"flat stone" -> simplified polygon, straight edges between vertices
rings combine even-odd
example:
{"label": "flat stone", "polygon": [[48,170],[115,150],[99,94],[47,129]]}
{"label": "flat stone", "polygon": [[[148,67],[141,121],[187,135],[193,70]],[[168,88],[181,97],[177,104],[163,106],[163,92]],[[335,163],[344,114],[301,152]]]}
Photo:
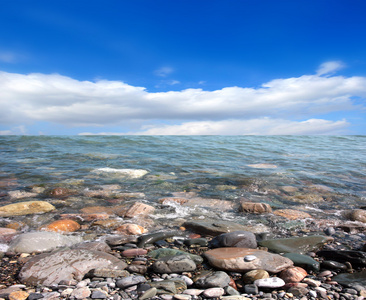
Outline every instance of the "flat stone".
{"label": "flat stone", "polygon": [[201,221],[197,220],[198,221],[188,221],[183,224],[183,227],[187,228],[187,229],[197,233],[211,235],[216,236],[220,234],[225,233],[236,231],[245,231],[246,227],[243,225],[232,222],[227,221],[215,220],[205,220]]}
{"label": "flat stone", "polygon": [[139,237],[137,247],[142,248],[147,244],[152,244],[157,241],[167,239],[165,238],[176,236],[181,234],[181,232],[175,231],[170,231],[166,232],[158,232],[150,234],[147,234]]}
{"label": "flat stone", "polygon": [[172,295],[177,294],[177,290],[175,282],[171,280],[165,280],[161,281],[155,281],[149,282],[149,284],[151,287],[155,287],[157,290],[157,294],[170,294]]}
{"label": "flat stone", "polygon": [[135,202],[127,211],[125,215],[126,218],[131,218],[135,217],[139,215],[148,215],[154,212],[155,208],[149,205],[139,202]]}
{"label": "flat stone", "polygon": [[345,250],[325,250],[317,252],[317,255],[340,262],[345,262],[347,261],[351,263],[353,267],[365,267],[366,265],[366,252],[361,251]]}
{"label": "flat stone", "polygon": [[153,287],[149,289],[144,292],[139,298],[139,300],[143,300],[151,298],[156,296],[157,292],[157,289],[154,287]]}
{"label": "flat stone", "polygon": [[75,297],[77,299],[83,299],[89,297],[91,294],[91,292],[89,288],[87,287],[80,287],[75,289],[71,292],[70,296]]}
{"label": "flat stone", "polygon": [[196,265],[194,261],[187,255],[179,255],[177,256],[169,257],[165,257],[158,260],[158,261],[154,262],[153,267],[154,271],[158,273],[179,273],[193,271],[196,269]]}
{"label": "flat stone", "polygon": [[[247,248],[226,247],[228,248],[219,248],[211,250],[205,252],[205,256],[208,260],[211,265],[219,269],[227,271],[234,271],[239,272],[248,271],[256,269],[260,269],[265,270],[272,273],[277,273],[289,267],[293,266],[293,262],[289,259],[281,256],[277,254],[273,254],[265,251]],[[258,258],[249,262],[245,262],[244,257],[248,255],[253,255]]]}
{"label": "flat stone", "polygon": [[324,244],[328,242],[333,241],[333,238],[319,235],[315,235],[313,236],[309,236],[289,238],[264,240],[258,243],[263,247],[267,247],[271,251],[277,253],[298,253],[302,254],[313,251],[316,251],[321,248]]}
{"label": "flat stone", "polygon": [[233,231],[235,232],[224,233],[214,238],[210,243],[212,247],[231,247],[252,248],[257,248],[257,243],[255,234],[251,232],[245,231]]}
{"label": "flat stone", "polygon": [[129,249],[125,250],[122,252],[122,256],[127,257],[133,257],[142,255],[146,255],[148,251],[146,249],[140,248],[136,248],[132,249]]}
{"label": "flat stone", "polygon": [[342,285],[350,287],[359,285],[365,287],[366,287],[366,272],[364,269],[364,271],[352,273],[342,273],[332,278],[332,280],[337,282]]}
{"label": "flat stone", "polygon": [[281,278],[275,277],[269,277],[271,278],[259,279],[255,281],[254,282],[255,285],[262,288],[279,288],[284,286],[285,284],[285,283]]}
{"label": "flat stone", "polygon": [[300,211],[291,209],[280,209],[273,212],[274,214],[285,218],[288,219],[293,220],[302,219],[311,218],[313,217],[309,214],[305,212]]}
{"label": "flat stone", "polygon": [[8,217],[24,215],[35,214],[40,214],[52,211],[56,209],[53,205],[45,201],[29,201],[25,202],[20,202],[12,204],[10,204],[0,207],[0,217]]}
{"label": "flat stone", "polygon": [[322,261],[321,265],[323,268],[337,270],[341,270],[345,271],[349,268],[346,265],[340,262],[335,261],[331,260],[326,260]]}
{"label": "flat stone", "polygon": [[123,289],[127,288],[131,286],[146,282],[146,278],[142,276],[138,276],[134,275],[133,276],[129,276],[121,279],[116,282],[116,286]]}
{"label": "flat stone", "polygon": [[182,293],[194,296],[197,296],[201,294],[204,290],[200,289],[188,289],[186,290]]}
{"label": "flat stone", "polygon": [[349,212],[349,216],[350,220],[354,221],[363,222],[361,223],[366,223],[366,210],[362,209],[356,209]]}
{"label": "flat stone", "polygon": [[72,248],[79,249],[84,249],[98,251],[106,252],[110,252],[111,250],[107,243],[103,242],[82,242],[84,243],[77,244],[72,246]]}
{"label": "flat stone", "polygon": [[124,224],[115,229],[118,233],[119,232],[129,235],[137,235],[142,234],[147,232],[147,229],[137,224]]}
{"label": "flat stone", "polygon": [[244,200],[240,202],[239,211],[246,213],[262,214],[267,213],[271,213],[272,211],[272,209],[270,205],[266,203],[262,203],[248,202]]}
{"label": "flat stone", "polygon": [[319,271],[320,267],[320,266],[319,262],[310,257],[310,256],[297,253],[285,253],[283,256],[288,258],[292,260],[293,261],[295,266],[299,266],[304,268],[306,269],[310,269],[315,271]]}
{"label": "flat stone", "polygon": [[203,262],[203,258],[199,255],[192,254],[187,252],[176,249],[165,248],[161,248],[161,249],[154,250],[148,253],[148,256],[155,259],[158,259],[169,256],[188,255],[196,264],[200,264]]}
{"label": "flat stone", "polygon": [[[91,277],[113,278],[118,278],[130,276],[130,274],[128,271],[121,269],[117,269],[113,268],[113,266],[108,267],[110,268],[99,268],[91,270],[88,274]],[[123,263],[123,261],[121,261],[120,264],[123,268],[125,268],[129,265]]]}
{"label": "flat stone", "polygon": [[211,273],[204,277],[202,277],[195,281],[195,285],[200,288],[224,287],[228,286],[231,280],[231,279],[228,274],[222,271],[219,271]]}
{"label": "flat stone", "polygon": [[31,258],[22,268],[19,274],[19,278],[22,283],[29,285],[39,285],[50,286],[54,284],[58,284],[61,280],[71,280],[75,279],[81,281],[85,274],[93,269],[110,267],[116,269],[122,269],[127,265],[114,256],[103,252],[80,249],[73,249],[71,250],[62,250],[51,253],[44,253]]}
{"label": "flat stone", "polygon": [[64,235],[54,232],[33,232],[29,233],[25,233],[20,235],[12,241],[9,248],[8,252],[25,253],[42,252],[49,251],[53,250],[59,247],[71,246],[81,242],[82,238],[78,236],[68,236]]}
{"label": "flat stone", "polygon": [[94,290],[91,295],[91,298],[94,299],[107,299],[107,293],[103,291],[98,290]]}
{"label": "flat stone", "polygon": [[23,291],[15,291],[11,293],[10,293],[8,297],[9,300],[26,300],[28,298],[29,294],[27,292]]}
{"label": "flat stone", "polygon": [[256,269],[257,270],[252,270],[248,272],[247,272],[243,275],[243,279],[244,283],[253,283],[255,280],[260,279],[269,278],[270,276],[268,272],[264,270]]}
{"label": "flat stone", "polygon": [[34,192],[29,192],[25,191],[15,190],[16,191],[12,191],[8,192],[8,194],[11,200],[21,199],[28,198],[32,198],[37,196],[39,194]]}

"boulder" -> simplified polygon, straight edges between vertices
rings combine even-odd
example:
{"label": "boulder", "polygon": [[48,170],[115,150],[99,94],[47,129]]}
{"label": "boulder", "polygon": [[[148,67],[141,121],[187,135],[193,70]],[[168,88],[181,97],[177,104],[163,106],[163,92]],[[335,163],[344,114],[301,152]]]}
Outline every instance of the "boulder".
{"label": "boulder", "polygon": [[0,207],[0,217],[8,217],[24,215],[33,214],[39,214],[48,212],[56,209],[53,205],[47,202],[43,201],[27,201],[25,202],[20,202],[12,204],[7,205]]}
{"label": "boulder", "polygon": [[12,241],[8,250],[9,252],[24,253],[42,252],[49,251],[53,250],[59,247],[71,246],[78,243],[82,242],[82,238],[77,236],[67,236],[54,232],[48,232],[34,232],[21,234]]}
{"label": "boulder", "polygon": [[114,269],[123,269],[128,265],[112,255],[102,252],[83,249],[73,249],[71,250],[63,250],[50,253],[43,253],[32,258],[24,265],[19,274],[19,278],[22,283],[29,285],[39,285],[50,286],[58,283],[63,280],[66,281],[75,280],[80,281],[86,273],[93,269],[111,267]]}
{"label": "boulder", "polygon": [[[225,271],[244,272],[256,269],[261,269],[273,273],[277,273],[289,267],[293,267],[293,262],[289,259],[281,256],[277,254],[273,254],[265,251],[247,248],[226,247],[228,248],[219,248],[207,251],[204,255],[212,266]],[[245,259],[250,255],[250,261]]]}

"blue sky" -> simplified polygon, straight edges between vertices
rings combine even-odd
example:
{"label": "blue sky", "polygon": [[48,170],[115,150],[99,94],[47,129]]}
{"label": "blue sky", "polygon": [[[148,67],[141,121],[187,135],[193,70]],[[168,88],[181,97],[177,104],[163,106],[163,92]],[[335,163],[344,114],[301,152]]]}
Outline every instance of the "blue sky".
{"label": "blue sky", "polygon": [[366,94],[366,4],[364,0],[341,1],[337,0],[229,1],[152,0],[114,1],[54,0],[50,1],[0,0],[0,109],[0,134],[366,134],[365,100]]}

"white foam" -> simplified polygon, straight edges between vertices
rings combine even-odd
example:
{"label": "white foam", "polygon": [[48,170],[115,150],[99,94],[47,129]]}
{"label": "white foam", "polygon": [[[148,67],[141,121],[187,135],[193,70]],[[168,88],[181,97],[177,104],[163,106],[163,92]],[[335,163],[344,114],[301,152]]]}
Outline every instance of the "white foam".
{"label": "white foam", "polygon": [[141,169],[120,169],[105,167],[107,168],[102,168],[96,169],[91,172],[99,174],[106,173],[113,174],[117,174],[121,176],[123,176],[131,178],[140,178],[149,173],[147,170]]}

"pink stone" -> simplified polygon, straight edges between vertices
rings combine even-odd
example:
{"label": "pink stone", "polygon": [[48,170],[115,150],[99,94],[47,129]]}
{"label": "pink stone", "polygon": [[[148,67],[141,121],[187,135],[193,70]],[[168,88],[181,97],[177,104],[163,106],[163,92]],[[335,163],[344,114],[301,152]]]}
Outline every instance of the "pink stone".
{"label": "pink stone", "polygon": [[122,256],[127,257],[132,257],[140,255],[145,255],[147,254],[147,250],[140,248],[134,248],[132,249],[128,249],[122,252]]}
{"label": "pink stone", "polygon": [[221,297],[225,292],[223,288],[210,288],[205,290],[204,289],[203,295],[206,297],[210,298],[214,298]]}
{"label": "pink stone", "polygon": [[299,267],[292,267],[282,271],[279,276],[281,278],[287,283],[294,282],[299,282],[303,280],[308,274],[307,273],[303,268]]}
{"label": "pink stone", "polygon": [[137,217],[135,216],[142,215],[147,215],[151,213],[155,210],[155,208],[151,206],[140,202],[136,202],[129,208],[125,215],[125,217],[130,218]]}

